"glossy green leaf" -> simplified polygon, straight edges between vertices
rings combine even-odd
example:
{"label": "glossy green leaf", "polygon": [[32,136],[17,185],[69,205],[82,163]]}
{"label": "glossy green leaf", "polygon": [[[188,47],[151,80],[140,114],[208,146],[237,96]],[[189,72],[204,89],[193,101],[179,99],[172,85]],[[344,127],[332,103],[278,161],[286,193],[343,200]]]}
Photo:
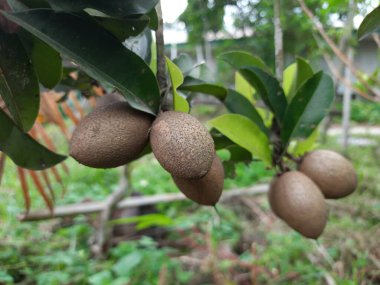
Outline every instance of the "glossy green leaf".
{"label": "glossy green leaf", "polygon": [[154,7],[151,11],[146,14],[149,18],[149,23],[148,27],[153,30],[157,30],[158,28],[158,16],[155,8]]}
{"label": "glossy green leaf", "polygon": [[36,170],[42,170],[53,166],[63,161],[67,157],[52,152],[34,140],[28,135],[15,126],[11,119],[0,108],[0,151],[5,153],[19,166],[27,169]]}
{"label": "glossy green leaf", "polygon": [[314,72],[312,68],[306,60],[302,58],[297,57],[295,65],[289,66],[284,72],[284,81],[283,85],[284,87],[284,91],[287,96],[289,103],[293,97],[302,84],[314,74]]}
{"label": "glossy green leaf", "polygon": [[37,38],[33,38],[33,47],[31,57],[35,71],[41,84],[48,88],[52,89],[55,85],[59,83],[62,77],[62,60],[59,53],[48,45],[42,41]]}
{"label": "glossy green leaf", "polygon": [[286,112],[283,126],[281,134],[281,138],[284,145],[287,146],[291,138],[306,138],[312,133],[320,122],[328,113],[334,98],[334,89],[333,82],[330,76],[320,71],[305,82],[298,91],[291,102]]}
{"label": "glossy green leaf", "polygon": [[73,60],[86,72],[92,77],[100,81],[104,81],[117,88],[128,101],[132,107],[153,114],[157,113],[160,101],[159,89],[155,76],[146,63],[134,53],[126,48],[114,37],[108,32],[89,19],[65,13],[55,13],[51,10],[47,9],[39,9],[22,12],[10,13],[2,12],[11,20],[15,22],[57,50],[62,54]]}
{"label": "glossy green leaf", "polygon": [[283,89],[285,94],[287,98],[290,96],[294,85],[293,83],[295,76],[296,78],[297,70],[297,65],[295,61],[294,63],[293,63],[286,67],[283,73]]}
{"label": "glossy green leaf", "polygon": [[256,100],[255,100],[253,95],[256,93],[255,89],[249,84],[239,72],[235,72],[235,90],[238,92],[246,98],[252,103],[255,103]]}
{"label": "glossy green leaf", "polygon": [[276,78],[264,71],[258,68],[254,67],[246,67],[239,70],[242,75],[256,90],[264,102],[267,106],[275,115],[277,121],[280,127],[287,107],[287,101],[284,92]]}
{"label": "glossy green leaf", "polygon": [[153,42],[151,30],[147,28],[143,32],[138,35],[134,37],[130,37],[126,39],[123,43],[124,47],[125,46],[136,54],[146,62],[146,64],[150,64],[152,56],[151,50],[152,42]]}
{"label": "glossy green leaf", "polygon": [[224,53],[217,58],[228,63],[233,67],[236,69],[240,69],[244,67],[257,67],[264,70],[269,71],[269,69],[266,65],[262,60],[262,59],[247,52],[239,51],[231,51],[233,52],[228,52]]}
{"label": "glossy green leaf", "polygon": [[184,81],[182,85],[178,88],[179,90],[186,91],[197,92],[214,96],[220,100],[223,101],[225,98],[227,94],[227,90],[222,86],[210,83],[208,83],[190,76],[187,76]]}
{"label": "glossy green leaf", "polygon": [[258,158],[264,161],[267,166],[271,165],[271,151],[269,145],[269,140],[267,136],[248,118],[238,114],[226,114],[211,120],[208,123],[209,125],[216,129],[232,141],[238,145],[246,149],[251,152],[253,156]]}
{"label": "glossy green leaf", "polygon": [[185,98],[178,93],[177,88],[182,84],[184,80],[183,75],[181,71],[178,66],[175,65],[170,59],[166,57],[166,62],[168,69],[172,87],[174,105],[174,109],[175,111],[179,111],[187,113],[189,112],[190,108],[189,104]]}
{"label": "glossy green leaf", "polygon": [[110,16],[119,17],[123,17],[131,15],[145,14],[151,11],[155,7],[159,0],[113,0],[109,1],[99,0],[47,0],[47,1],[55,11],[62,12],[78,12],[88,8],[94,9],[102,12]]}
{"label": "glossy green leaf", "polygon": [[19,128],[27,132],[33,125],[38,114],[40,97],[39,96],[39,87],[37,77],[29,58],[20,40],[17,35],[0,33],[0,94],[7,106],[14,121]]}
{"label": "glossy green leaf", "polygon": [[234,113],[242,115],[248,118],[258,126],[265,134],[269,135],[269,131],[265,126],[263,121],[260,115],[254,106],[242,95],[236,91],[232,90],[233,89],[228,89],[228,94],[224,102],[225,105],[228,110],[232,113]]}
{"label": "glossy green leaf", "polygon": [[100,25],[102,26],[116,36],[120,40],[122,41],[131,36],[136,36],[143,32],[147,26],[149,22],[149,17],[144,15],[138,17],[132,18],[122,18],[124,19],[105,17],[98,17],[96,18]]}
{"label": "glossy green leaf", "polygon": [[371,34],[376,32],[379,33],[380,31],[380,6],[376,8],[366,16],[360,25],[358,31],[358,36],[359,40],[360,40]]}

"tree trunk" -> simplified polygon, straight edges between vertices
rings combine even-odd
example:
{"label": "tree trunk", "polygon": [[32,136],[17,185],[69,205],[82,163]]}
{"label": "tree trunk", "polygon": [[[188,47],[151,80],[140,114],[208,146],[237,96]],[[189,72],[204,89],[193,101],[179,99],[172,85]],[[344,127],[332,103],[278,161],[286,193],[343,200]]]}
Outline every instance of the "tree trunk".
{"label": "tree trunk", "polygon": [[274,34],[275,52],[276,74],[277,79],[282,83],[283,78],[284,62],[283,40],[283,34],[281,24],[281,16],[280,18],[281,5],[280,0],[275,0],[273,1],[274,7],[274,20],[273,18],[274,26]]}

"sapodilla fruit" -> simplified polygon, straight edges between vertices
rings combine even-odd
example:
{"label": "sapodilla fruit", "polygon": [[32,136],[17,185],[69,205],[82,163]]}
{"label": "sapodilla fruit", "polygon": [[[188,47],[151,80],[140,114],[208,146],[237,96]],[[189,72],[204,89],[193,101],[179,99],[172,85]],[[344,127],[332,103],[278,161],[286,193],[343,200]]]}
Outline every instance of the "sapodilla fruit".
{"label": "sapodilla fruit", "polygon": [[289,171],[273,179],[269,191],[269,199],[270,205],[274,213],[291,227],[306,237],[315,239],[319,237],[323,231],[327,222],[328,210],[324,197],[320,190],[312,180],[302,173],[298,171]]}
{"label": "sapodilla fruit", "polygon": [[190,115],[185,113],[173,111],[168,111],[160,114],[154,122],[150,134],[150,141],[153,153],[161,165],[165,169],[174,176],[180,178],[199,178],[205,175],[210,169],[215,156],[214,143],[212,138],[208,131],[197,119]]}
{"label": "sapodilla fruit", "polygon": [[206,175],[200,178],[196,179],[192,179],[180,178],[173,176],[172,177],[175,183],[180,190],[185,196],[199,204],[203,205],[214,206],[218,201],[222,193],[223,188],[224,184],[224,169],[221,161],[219,157],[216,155],[210,169]]}
{"label": "sapodilla fruit", "polygon": [[111,93],[103,96],[99,97],[96,98],[96,106],[97,108],[112,104],[119,102],[126,102],[126,99],[121,94],[117,93]]}
{"label": "sapodilla fruit", "polygon": [[326,198],[335,198],[335,199],[344,197],[352,193],[357,188],[357,176],[354,168],[350,161],[341,155],[333,151],[327,150],[316,150],[305,155],[299,166],[299,171],[302,172],[314,181],[320,189]]}
{"label": "sapodilla fruit", "polygon": [[70,142],[70,155],[80,163],[90,167],[99,168],[109,168],[121,166],[137,158],[147,144],[149,139],[149,130],[152,124],[154,117],[146,113],[130,108],[127,102],[119,102],[112,104],[97,108],[82,120],[75,130]]}

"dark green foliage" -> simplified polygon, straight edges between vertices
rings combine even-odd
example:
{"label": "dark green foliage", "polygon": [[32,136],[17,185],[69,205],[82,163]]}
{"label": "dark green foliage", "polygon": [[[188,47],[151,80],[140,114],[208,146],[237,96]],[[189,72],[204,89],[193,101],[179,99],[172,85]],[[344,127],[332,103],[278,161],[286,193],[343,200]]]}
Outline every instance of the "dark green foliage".
{"label": "dark green foliage", "polygon": [[243,115],[247,117],[253,121],[262,131],[268,135],[269,135],[269,131],[264,124],[262,118],[255,108],[247,98],[240,94],[236,91],[231,89],[228,89],[228,94],[224,102],[224,103],[226,107],[231,113],[235,113]]}
{"label": "dark green foliage", "polygon": [[38,114],[40,98],[39,95],[39,88],[37,78],[26,51],[17,35],[2,33],[0,30],[0,94],[7,106],[14,121],[20,129],[27,131],[31,129]]}
{"label": "dark green foliage", "polygon": [[15,126],[11,119],[6,115],[4,111],[0,110],[0,151],[5,153],[18,165],[24,168],[35,170],[42,170],[53,166],[63,161],[66,157],[52,152],[41,145],[34,140],[28,135]]}
{"label": "dark green foliage", "polygon": [[[147,65],[137,56],[129,50],[124,48],[120,42],[119,42],[106,31],[95,24],[91,20],[70,14],[64,13],[55,13],[50,10],[32,10],[34,11],[18,12],[11,14],[6,14],[9,19],[11,19],[32,33],[41,38],[63,54],[80,64],[81,68],[91,76],[102,81],[105,81],[120,90],[123,95],[129,100],[130,105],[137,109],[154,114],[158,111],[159,97],[157,82],[154,75]],[[140,74],[139,81],[135,77],[136,72]]]}
{"label": "dark green foliage", "polygon": [[79,12],[87,8],[91,8],[102,12],[110,16],[118,17],[122,18],[123,17],[132,15],[145,14],[151,11],[155,6],[158,2],[158,0],[132,0],[126,1],[122,0],[104,1],[99,0],[95,1],[91,0],[68,0],[64,1],[56,0],[47,0],[47,1],[55,11],[62,12]]}
{"label": "dark green foliage", "polygon": [[358,31],[358,39],[362,39],[372,33],[379,33],[380,31],[380,6],[376,7],[372,12],[367,15],[361,24]]}

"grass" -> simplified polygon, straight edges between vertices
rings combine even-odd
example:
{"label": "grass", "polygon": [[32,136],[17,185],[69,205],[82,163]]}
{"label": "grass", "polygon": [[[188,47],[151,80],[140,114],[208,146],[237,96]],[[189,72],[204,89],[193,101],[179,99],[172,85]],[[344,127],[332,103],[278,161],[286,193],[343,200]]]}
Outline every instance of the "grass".
{"label": "grass", "polygon": [[[259,284],[324,284],[326,276],[334,278],[337,284],[377,284],[380,279],[379,259],[378,240],[380,233],[380,178],[378,174],[380,154],[379,142],[375,147],[350,147],[348,153],[356,168],[359,176],[359,189],[350,197],[330,203],[329,223],[323,235],[317,243],[303,238],[272,215],[265,196],[253,198],[236,199],[218,206],[219,215],[211,208],[197,206],[190,202],[180,202],[157,206],[159,213],[151,219],[161,219],[164,214],[169,232],[164,238],[155,240],[146,236],[135,241],[120,242],[104,260],[92,259],[88,242],[93,230],[94,219],[78,216],[68,226],[52,221],[37,223],[20,223],[15,217],[23,211],[23,202],[15,167],[8,161],[4,179],[0,192],[0,284],[157,284],[159,279],[164,284],[251,284],[253,279]],[[69,176],[60,171],[66,187],[66,195],[62,198],[59,194],[56,201],[57,205],[90,200],[102,200],[116,188],[120,170],[97,170],[84,167],[69,158],[66,163],[70,171]],[[151,154],[132,164],[132,186],[135,191],[145,195],[178,191],[171,180],[170,175],[161,168]],[[259,182],[268,181],[273,173],[259,163],[237,164],[236,177],[225,181],[226,188],[245,187]],[[45,206],[33,186],[31,190],[34,210]],[[319,147],[340,150],[340,146],[331,137],[326,144]],[[58,195],[62,189],[58,183],[53,183]]]}

